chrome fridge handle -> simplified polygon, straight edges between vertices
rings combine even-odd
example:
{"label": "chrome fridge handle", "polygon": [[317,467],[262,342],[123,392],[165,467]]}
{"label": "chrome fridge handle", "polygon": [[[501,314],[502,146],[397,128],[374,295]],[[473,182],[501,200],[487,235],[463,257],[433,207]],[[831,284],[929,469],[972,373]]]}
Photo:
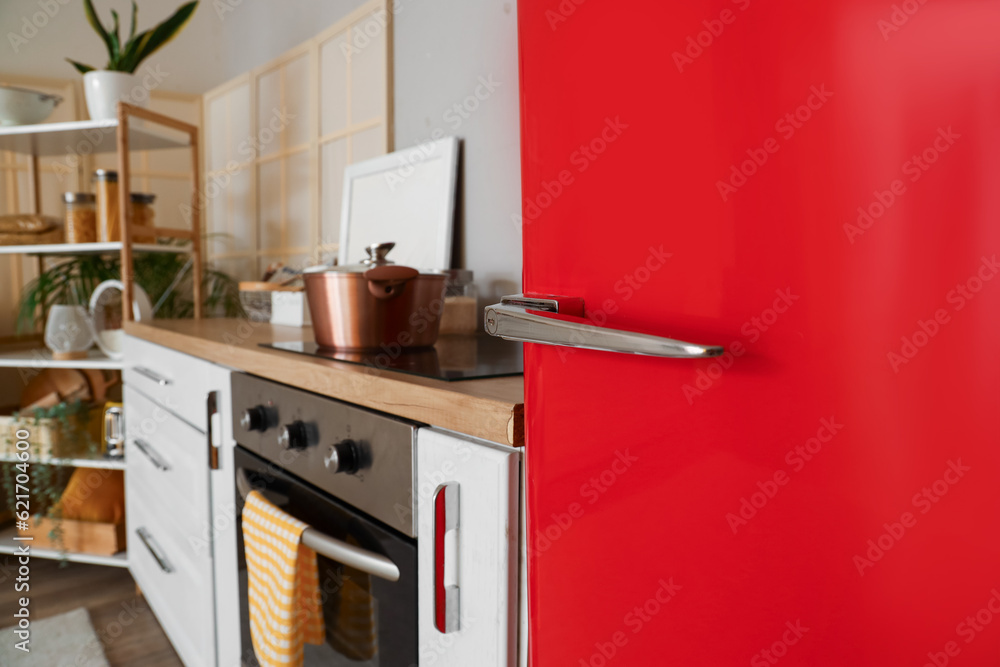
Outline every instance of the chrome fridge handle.
{"label": "chrome fridge handle", "polygon": [[[317,553],[341,564],[349,566],[373,576],[394,582],[399,580],[401,574],[396,564],[385,556],[353,545],[320,532],[309,526],[303,531],[301,539],[302,543]],[[244,470],[241,468],[236,471],[235,483],[240,497],[245,500],[253,488]]]}
{"label": "chrome fridge handle", "polygon": [[569,297],[513,295],[502,297],[501,303],[486,307],[484,320],[487,334],[509,340],[658,357],[694,359],[721,356],[724,351],[724,347],[700,345],[651,335],[596,326],[584,319],[583,299]]}

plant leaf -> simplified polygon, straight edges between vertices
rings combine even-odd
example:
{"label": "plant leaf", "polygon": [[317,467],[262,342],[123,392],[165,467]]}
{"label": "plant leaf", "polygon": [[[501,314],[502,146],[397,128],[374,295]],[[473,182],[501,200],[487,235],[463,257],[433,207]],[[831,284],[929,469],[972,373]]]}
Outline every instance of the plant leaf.
{"label": "plant leaf", "polygon": [[138,8],[135,0],[132,0],[132,9],[131,26],[129,36],[129,42],[135,37],[136,33],[137,20]]}
{"label": "plant leaf", "polygon": [[113,56],[114,51],[110,35],[101,23],[91,0],[84,0],[84,6],[86,17],[92,27],[104,41],[109,53],[109,56]]}
{"label": "plant leaf", "polygon": [[174,14],[146,34],[140,42],[140,46],[136,55],[134,63],[130,63],[133,68],[127,71],[134,71],[143,60],[173,39],[183,28],[190,19],[198,5],[198,0],[194,0],[181,6]]}
{"label": "plant leaf", "polygon": [[[35,332],[42,330],[50,306],[58,304],[85,304],[96,285],[104,280],[120,278],[120,258],[116,256],[76,256],[57,265],[49,267],[26,285],[21,294],[18,317],[18,331]],[[154,304],[159,304],[156,317],[173,319],[193,316],[194,304],[191,298],[192,276],[187,264],[188,256],[183,253],[141,253],[134,257],[135,281],[146,290]],[[239,297],[238,282],[226,274],[206,267],[203,277],[203,302],[211,310],[218,310],[230,316],[245,316]],[[184,246],[186,242],[168,242],[168,245]],[[174,279],[180,272],[181,280],[175,286]]]}
{"label": "plant leaf", "polygon": [[120,65],[121,65],[120,71],[129,72],[134,72],[138,63],[137,57],[142,41],[150,31],[144,31],[137,36],[129,41],[125,46],[122,56]]}
{"label": "plant leaf", "polygon": [[85,64],[80,63],[76,61],[66,58],[67,63],[68,62],[82,74],[85,74],[90,71],[93,71],[95,68]]}
{"label": "plant leaf", "polygon": [[120,60],[120,22],[118,13],[114,10],[111,10],[114,22],[113,28],[109,33],[112,46],[111,56],[108,69],[111,70],[116,70]]}

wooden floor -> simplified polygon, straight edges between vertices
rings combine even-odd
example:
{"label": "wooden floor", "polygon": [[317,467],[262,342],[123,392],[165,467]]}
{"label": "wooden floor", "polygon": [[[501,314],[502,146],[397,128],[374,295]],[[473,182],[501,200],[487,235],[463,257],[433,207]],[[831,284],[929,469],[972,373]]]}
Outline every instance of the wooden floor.
{"label": "wooden floor", "polygon": [[[29,609],[35,621],[83,607],[89,611],[91,622],[99,638],[111,667],[184,667],[143,598],[137,595],[134,581],[126,569],[71,563],[62,566],[56,561],[33,559],[31,563],[30,593],[19,593],[14,590],[17,567],[14,556],[0,555],[0,618],[5,619],[0,625],[9,625],[19,596],[30,597]],[[43,637],[32,637],[33,641],[44,641]]]}

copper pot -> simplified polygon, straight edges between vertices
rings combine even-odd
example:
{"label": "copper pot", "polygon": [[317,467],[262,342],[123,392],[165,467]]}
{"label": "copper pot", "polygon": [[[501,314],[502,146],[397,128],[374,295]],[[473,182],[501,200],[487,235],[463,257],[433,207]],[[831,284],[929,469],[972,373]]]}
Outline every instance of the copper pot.
{"label": "copper pot", "polygon": [[412,268],[394,265],[385,257],[395,244],[385,243],[368,247],[369,259],[357,266],[312,268],[303,274],[316,342],[322,347],[343,350],[360,350],[383,349],[389,351],[432,346],[437,340],[443,303],[446,276],[442,273],[424,273]]}

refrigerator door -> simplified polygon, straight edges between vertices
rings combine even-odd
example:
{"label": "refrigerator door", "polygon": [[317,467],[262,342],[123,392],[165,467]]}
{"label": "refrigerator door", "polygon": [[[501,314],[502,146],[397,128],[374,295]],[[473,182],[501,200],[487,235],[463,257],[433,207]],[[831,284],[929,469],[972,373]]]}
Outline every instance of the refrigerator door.
{"label": "refrigerator door", "polygon": [[726,348],[715,358],[660,358],[530,343],[526,347],[526,453],[530,636],[532,665],[856,665],[993,664],[1000,646],[1000,496],[1000,278],[1000,5],[984,2],[758,2],[754,0],[626,3],[522,0],[518,5],[521,45],[524,292],[580,297],[592,325]]}

